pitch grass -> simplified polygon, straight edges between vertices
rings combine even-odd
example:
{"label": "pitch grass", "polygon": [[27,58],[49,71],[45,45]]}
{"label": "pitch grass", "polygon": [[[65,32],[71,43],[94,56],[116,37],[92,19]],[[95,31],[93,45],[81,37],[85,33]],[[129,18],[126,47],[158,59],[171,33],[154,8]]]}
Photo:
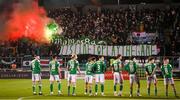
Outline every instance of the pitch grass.
{"label": "pitch grass", "polygon": [[[174,95],[171,87],[169,87],[169,97],[167,98],[165,95],[163,81],[158,81],[158,96],[154,96],[154,87],[152,84],[151,89],[151,96],[147,96],[146,82],[145,80],[141,80],[141,89],[140,91],[142,95],[142,97],[137,97],[136,94],[136,88],[134,84],[134,91],[133,97],[129,98],[129,81],[125,80],[127,81],[124,82],[123,95],[122,97],[117,97],[113,96],[113,81],[111,80],[106,80],[105,83],[105,96],[104,97],[100,96],[100,85],[98,88],[99,93],[98,96],[91,96],[91,97],[87,95],[86,97],[84,94],[84,81],[82,80],[78,80],[77,83],[76,92],[76,96],[67,96],[67,82],[66,80],[62,80],[62,91],[63,95],[59,96],[57,94],[57,83],[55,83],[54,88],[54,95],[50,96],[49,93],[49,83],[48,79],[43,79],[42,82],[43,86],[42,88],[43,94],[42,96],[36,95],[32,95],[32,86],[31,79],[0,79],[0,99],[27,99],[47,99],[45,100],[52,99],[64,99],[68,100],[72,99],[83,100],[87,99],[98,100],[106,100],[111,99],[115,100],[122,99],[162,99],[179,99],[179,98],[174,97]],[[180,81],[175,81],[176,88],[177,90],[178,96],[180,96]],[[93,94],[94,92],[94,85],[93,87]],[[119,91],[119,87],[118,85],[118,89]]]}

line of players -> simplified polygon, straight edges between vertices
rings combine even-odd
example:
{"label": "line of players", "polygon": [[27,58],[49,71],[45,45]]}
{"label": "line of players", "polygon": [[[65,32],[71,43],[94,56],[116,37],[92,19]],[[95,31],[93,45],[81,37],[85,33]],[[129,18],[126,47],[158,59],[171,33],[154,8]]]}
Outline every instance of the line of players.
{"label": "line of players", "polygon": [[[126,70],[129,74],[130,88],[130,97],[134,96],[133,95],[133,83],[136,82],[137,84],[137,96],[141,96],[140,91],[140,80],[137,75],[137,68],[139,67],[134,58],[129,59],[128,63],[123,67],[122,66],[122,56],[119,54],[113,62],[112,65],[112,71],[114,78],[114,96],[122,96],[123,84],[122,69]],[[100,55],[98,59],[97,62],[95,57],[92,57],[88,58],[88,62],[86,64],[85,88],[85,95],[89,94],[90,97],[92,94],[93,76],[95,76],[95,94],[93,95],[98,95],[98,84],[100,84],[101,90],[101,95],[104,96],[104,85],[105,79],[104,74],[106,70],[106,65],[104,62],[104,57]],[[72,95],[75,96],[76,82],[76,77],[77,71],[81,74],[80,72],[79,63],[77,60],[77,56],[76,54],[72,54],[71,59],[70,59],[67,64],[68,76],[67,82],[68,80],[68,95],[70,95],[70,86],[72,86]],[[61,95],[61,85],[60,74],[61,70],[59,62],[57,60],[57,56],[53,56],[51,61],[49,63],[50,77],[49,82],[50,80],[50,95],[53,95],[53,84],[55,80],[58,84],[58,94]],[[37,84],[39,88],[39,95],[42,95],[41,71],[40,61],[40,57],[35,55],[35,59],[31,61],[32,75],[32,84],[33,94],[36,95],[36,88],[35,90],[36,84]],[[177,96],[173,78],[172,67],[170,63],[169,65],[169,59],[165,57],[163,60],[163,65],[161,66],[161,70],[164,78],[165,92],[166,96],[168,96],[168,84],[170,83],[173,89],[175,97],[176,96]],[[155,72],[157,68],[155,64],[154,59],[153,57],[150,57],[145,65],[147,80],[147,93],[150,97],[150,90],[151,82],[153,81],[155,87],[154,92],[155,90],[155,96],[157,96],[157,80]],[[117,94],[117,85],[120,85],[119,91]]]}

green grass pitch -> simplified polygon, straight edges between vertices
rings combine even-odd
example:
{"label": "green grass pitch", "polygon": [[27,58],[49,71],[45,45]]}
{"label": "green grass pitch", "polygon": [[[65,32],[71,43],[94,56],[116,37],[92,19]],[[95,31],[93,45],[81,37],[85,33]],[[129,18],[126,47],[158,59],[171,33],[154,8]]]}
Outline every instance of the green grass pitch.
{"label": "green grass pitch", "polygon": [[[98,88],[99,94],[99,96],[91,96],[91,97],[87,95],[86,97],[84,94],[84,81],[82,80],[78,80],[77,83],[76,92],[76,96],[67,96],[67,82],[66,80],[62,80],[62,91],[63,95],[59,96],[57,94],[57,83],[55,83],[54,88],[54,95],[50,96],[49,93],[49,83],[48,79],[43,79],[42,82],[43,86],[42,88],[43,94],[42,96],[36,95],[32,95],[32,86],[31,79],[0,79],[0,99],[22,99],[44,99],[48,100],[49,99],[63,99],[70,100],[74,99],[81,100],[89,99],[96,100],[96,99],[101,100],[106,100],[111,99],[115,100],[122,99],[180,99],[175,97],[174,96],[174,95],[171,87],[169,85],[169,97],[167,98],[165,97],[165,93],[164,88],[163,81],[158,81],[158,96],[154,96],[154,87],[152,83],[151,90],[151,96],[147,96],[146,82],[145,80],[141,80],[141,91],[142,97],[137,97],[136,94],[136,88],[134,84],[134,91],[133,89],[134,95],[134,97],[129,98],[129,81],[126,80],[124,83],[123,96],[121,97],[117,97],[113,96],[113,81],[111,80],[106,80],[105,83],[105,96],[104,97],[100,96],[100,85]],[[180,81],[175,81],[176,88],[177,90],[178,96],[180,96]],[[93,94],[94,92],[94,86],[93,88]]]}

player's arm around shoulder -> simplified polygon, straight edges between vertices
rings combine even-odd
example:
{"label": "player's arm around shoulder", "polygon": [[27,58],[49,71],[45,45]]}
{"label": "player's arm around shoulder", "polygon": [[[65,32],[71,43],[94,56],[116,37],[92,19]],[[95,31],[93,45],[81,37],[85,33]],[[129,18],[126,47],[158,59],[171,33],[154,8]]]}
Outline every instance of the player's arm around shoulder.
{"label": "player's arm around shoulder", "polygon": [[96,61],[93,65],[92,70],[93,68],[93,73],[95,73],[97,64],[96,65]]}
{"label": "player's arm around shoulder", "polygon": [[40,60],[37,61],[38,65],[38,66],[41,72],[41,65]]}
{"label": "player's arm around shoulder", "polygon": [[102,63],[103,69],[103,73],[107,72],[106,71],[106,65],[103,61]]}
{"label": "player's arm around shoulder", "polygon": [[151,75],[152,76],[156,74],[156,71],[158,67],[154,62],[153,64],[153,71]]}
{"label": "player's arm around shoulder", "polygon": [[147,63],[144,65],[145,69],[145,73],[146,77],[150,76],[148,74],[148,67],[147,69],[148,64]]}
{"label": "player's arm around shoulder", "polygon": [[173,69],[171,64],[168,64],[170,68],[169,68],[171,73],[173,74]]}
{"label": "player's arm around shoulder", "polygon": [[137,75],[138,73],[137,74],[137,69],[140,67],[138,63],[136,62],[134,62],[135,69],[135,73],[133,74]]}
{"label": "player's arm around shoulder", "polygon": [[33,62],[32,60],[30,63],[31,70],[33,71],[33,64],[32,66]]}
{"label": "player's arm around shoulder", "polygon": [[49,67],[49,71],[51,74],[51,61],[50,61],[48,67]]}
{"label": "player's arm around shoulder", "polygon": [[122,69],[118,71],[121,73],[123,68],[123,67],[122,63],[119,63],[119,69]]}
{"label": "player's arm around shoulder", "polygon": [[68,72],[70,68],[70,61],[68,61],[67,64],[66,68],[67,70]]}
{"label": "player's arm around shoulder", "polygon": [[128,71],[128,67],[129,65],[128,64],[130,63],[126,63],[124,67],[124,70],[127,71]]}
{"label": "player's arm around shoulder", "polygon": [[40,60],[38,60],[38,65],[40,72],[40,77],[42,75],[41,71],[42,71]]}
{"label": "player's arm around shoulder", "polygon": [[170,64],[168,64],[171,70],[172,70],[172,65]]}
{"label": "player's arm around shoulder", "polygon": [[164,78],[164,74],[165,75],[163,66],[162,64],[160,68],[163,76]]}
{"label": "player's arm around shoulder", "polygon": [[111,68],[113,74],[114,72],[114,68],[112,63]]}

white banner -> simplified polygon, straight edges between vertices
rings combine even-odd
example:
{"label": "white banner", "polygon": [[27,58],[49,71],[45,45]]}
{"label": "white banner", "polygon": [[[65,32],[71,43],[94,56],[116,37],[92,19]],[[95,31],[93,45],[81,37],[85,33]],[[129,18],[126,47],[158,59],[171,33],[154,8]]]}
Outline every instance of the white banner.
{"label": "white banner", "polygon": [[81,44],[74,44],[72,45],[67,45],[61,46],[61,48],[59,54],[60,55],[71,55],[72,53],[81,54],[89,54],[96,55],[113,56],[117,56],[115,55],[120,54],[124,56],[144,56],[157,55],[157,46],[155,45],[132,45],[118,46],[114,46],[98,45]]}
{"label": "white banner", "polygon": [[152,33],[140,32],[133,32],[131,36],[132,36],[133,40],[134,41],[140,43],[152,42],[152,41],[156,39],[157,35],[156,37],[157,34],[156,33]]}

